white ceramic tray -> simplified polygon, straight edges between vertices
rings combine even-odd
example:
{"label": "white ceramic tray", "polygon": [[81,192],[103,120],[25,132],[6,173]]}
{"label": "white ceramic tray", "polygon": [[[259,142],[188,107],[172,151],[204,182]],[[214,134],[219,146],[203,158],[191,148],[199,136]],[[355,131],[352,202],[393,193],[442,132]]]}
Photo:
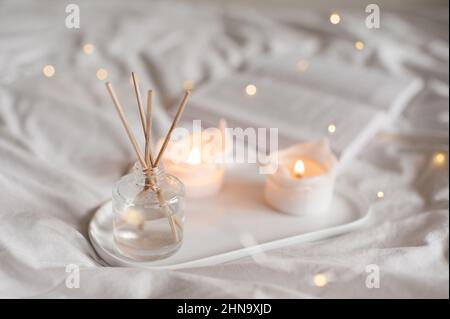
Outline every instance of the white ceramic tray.
{"label": "white ceramic tray", "polygon": [[112,235],[112,217],[111,202],[104,203],[94,215],[89,226],[89,235],[94,248],[102,259],[111,266],[125,266],[172,269],[204,266],[226,262],[271,249],[298,243],[314,241],[341,234],[363,227],[369,220],[369,205],[361,200],[362,196],[341,189],[337,185],[328,218],[314,218],[314,216],[297,217],[279,213],[265,204],[263,194],[265,176],[258,174],[256,165],[240,164],[227,170],[224,187],[218,194],[207,198],[186,199],[186,218],[183,245],[177,253],[166,259],[149,262],[135,261],[118,253],[115,248]]}

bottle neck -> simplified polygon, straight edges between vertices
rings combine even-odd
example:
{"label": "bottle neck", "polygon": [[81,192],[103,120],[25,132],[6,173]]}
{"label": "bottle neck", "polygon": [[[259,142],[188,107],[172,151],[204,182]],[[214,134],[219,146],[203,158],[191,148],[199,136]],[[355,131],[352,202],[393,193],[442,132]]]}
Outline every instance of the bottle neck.
{"label": "bottle neck", "polygon": [[165,172],[163,168],[159,167],[148,168],[146,169],[142,167],[140,163],[137,162],[134,166],[134,170],[133,173],[135,180],[136,184],[140,186],[153,186],[156,184],[160,184],[164,178],[165,176]]}

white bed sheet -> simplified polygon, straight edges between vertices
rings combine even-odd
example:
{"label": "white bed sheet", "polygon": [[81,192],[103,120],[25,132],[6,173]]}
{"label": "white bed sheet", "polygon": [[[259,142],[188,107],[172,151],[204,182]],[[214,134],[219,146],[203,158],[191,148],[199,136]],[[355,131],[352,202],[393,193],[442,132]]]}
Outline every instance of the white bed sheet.
{"label": "white bed sheet", "polygon": [[[81,9],[81,29],[65,29],[65,3],[53,1],[0,1],[0,297],[147,298],[213,298],[226,297],[249,298],[449,298],[448,228],[449,200],[448,162],[441,166],[433,164],[433,153],[444,152],[448,159],[449,73],[448,7],[421,5],[392,10],[382,7],[381,30],[370,30],[361,26],[364,22],[364,7],[341,8],[342,23],[333,27],[328,21],[328,14],[337,8],[306,9],[301,6],[244,6],[182,2],[115,1],[77,1]],[[112,183],[128,168],[133,154],[103,85],[94,75],[98,67],[106,68],[124,103],[134,128],[139,129],[132,91],[127,82],[130,70],[138,70],[144,85],[150,85],[157,91],[157,104],[168,107],[178,98],[185,79],[200,84],[244,66],[253,56],[281,53],[292,48],[301,48],[306,54],[322,54],[384,70],[391,73],[415,74],[426,80],[426,87],[392,126],[391,132],[375,137],[358,158],[345,168],[339,177],[338,184],[353,188],[371,200],[378,222],[370,228],[320,242],[292,246],[270,252],[261,257],[248,258],[217,266],[172,271],[104,267],[88,241],[87,226],[94,209],[110,197]],[[70,289],[65,285],[68,263],[80,266],[80,288]],[[366,266],[376,264],[380,271],[380,288],[366,288]],[[41,70],[44,64],[53,64],[57,70],[53,78],[42,77]],[[324,274],[329,283],[321,289],[312,283],[316,273]],[[93,43],[96,49],[93,55],[85,56],[80,47],[87,42]],[[363,51],[356,51],[351,44],[357,39],[363,39],[367,45]],[[158,115],[158,130],[166,127],[167,123],[161,111]],[[386,194],[381,200],[374,195],[381,190]]]}

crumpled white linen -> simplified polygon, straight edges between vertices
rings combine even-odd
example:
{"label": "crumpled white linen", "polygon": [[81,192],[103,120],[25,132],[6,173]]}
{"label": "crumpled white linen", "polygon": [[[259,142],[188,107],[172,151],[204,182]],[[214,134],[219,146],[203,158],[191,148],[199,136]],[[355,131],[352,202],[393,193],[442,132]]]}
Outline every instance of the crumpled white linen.
{"label": "crumpled white linen", "polygon": [[[335,7],[316,9],[288,5],[246,6],[182,2],[77,1],[81,9],[81,28],[68,30],[64,25],[65,3],[46,1],[27,2],[2,1],[0,7],[0,293],[3,298],[289,298],[449,298],[448,229],[449,200],[448,162],[441,166],[432,163],[434,152],[448,153],[448,58],[448,7],[422,5],[394,10],[382,7],[381,30],[364,29],[364,7],[341,7],[342,22],[334,27],[326,20]],[[95,208],[110,197],[112,183],[125,172],[133,158],[132,151],[102,83],[95,78],[96,68],[105,67],[120,96],[135,132],[140,128],[128,78],[131,70],[137,70],[143,86],[151,86],[157,91],[157,130],[167,128],[167,118],[162,110],[179,98],[184,79],[199,85],[243,66],[255,56],[281,53],[292,48],[304,50],[305,55],[321,54],[391,72],[422,76],[427,86],[392,126],[392,131],[374,138],[357,159],[345,167],[338,177],[338,182],[371,201],[374,223],[365,229],[319,242],[291,246],[220,265],[175,271],[104,267],[88,240],[87,227]],[[65,284],[68,264],[80,265],[80,288],[69,289]],[[367,266],[375,264],[380,270],[380,288],[366,288]],[[57,73],[51,78],[42,77],[41,68],[46,64],[54,65]],[[84,55],[80,47],[87,42],[94,43],[96,50],[92,56]],[[314,286],[314,275],[323,274],[329,283],[323,287]],[[367,47],[361,52],[353,49],[351,42],[363,38]],[[374,196],[381,190],[386,194],[382,200]]]}

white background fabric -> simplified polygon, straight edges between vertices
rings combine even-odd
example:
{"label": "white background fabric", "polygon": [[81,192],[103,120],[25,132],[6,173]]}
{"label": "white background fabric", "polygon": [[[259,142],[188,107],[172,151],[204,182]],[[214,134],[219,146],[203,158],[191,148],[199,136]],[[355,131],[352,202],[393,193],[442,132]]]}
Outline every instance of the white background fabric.
{"label": "white background fabric", "polygon": [[[372,31],[364,26],[364,6],[342,7],[327,5],[317,8],[300,5],[227,5],[223,3],[122,1],[77,1],[81,9],[81,29],[65,29],[65,3],[56,1],[1,1],[0,9],[0,297],[174,298],[259,297],[282,298],[449,298],[448,229],[448,162],[439,167],[432,163],[433,154],[442,150],[448,157],[449,78],[448,6],[420,4],[395,8],[382,7],[381,29]],[[150,85],[157,91],[157,105],[168,107],[180,96],[184,79],[200,84],[242,67],[255,56],[279,54],[292,48],[303,49],[305,54],[321,54],[383,70],[392,74],[414,74],[426,80],[426,87],[392,126],[395,135],[381,135],[373,139],[360,156],[341,172],[337,183],[355,189],[355,196],[364,196],[371,200],[377,222],[369,228],[320,242],[287,247],[270,252],[260,258],[247,258],[217,266],[174,271],[103,267],[87,239],[87,226],[95,208],[110,197],[112,183],[123,174],[133,159],[133,153],[101,81],[94,76],[98,67],[106,68],[120,95],[134,128],[140,129],[128,77],[131,70],[138,70],[144,86]],[[68,263],[81,266],[80,289],[68,289],[65,284]],[[368,289],[365,284],[369,263],[380,267],[380,289]],[[312,285],[316,273],[325,273],[329,282],[323,289]],[[45,78],[40,71],[44,64],[53,64],[57,71],[53,78]],[[328,15],[335,10],[341,12],[342,22],[335,27],[328,22]],[[86,56],[80,48],[87,42],[93,43],[96,49],[93,55]],[[356,39],[363,39],[367,47],[360,53],[352,47]],[[167,124],[160,112],[158,126],[162,128]],[[378,190],[386,192],[383,200],[375,197]]]}

